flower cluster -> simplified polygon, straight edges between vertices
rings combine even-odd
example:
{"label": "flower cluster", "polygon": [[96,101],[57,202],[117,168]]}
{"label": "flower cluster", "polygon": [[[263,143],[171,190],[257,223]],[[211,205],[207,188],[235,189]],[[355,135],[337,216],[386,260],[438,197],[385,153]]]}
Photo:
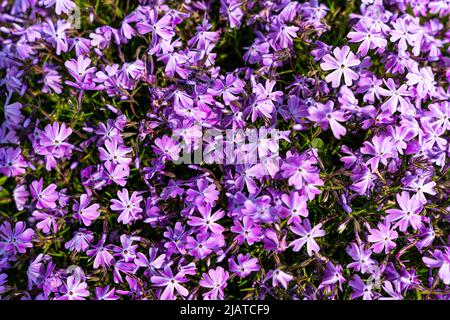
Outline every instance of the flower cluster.
{"label": "flower cluster", "polygon": [[[292,1],[288,0],[152,0],[104,2],[66,0],[0,1],[0,89],[3,112],[0,128],[0,298],[29,300],[132,299],[450,299],[450,247],[448,230],[450,221],[450,35],[449,29],[450,6],[447,0]],[[203,131],[243,131],[263,128],[278,129],[277,145],[260,138],[240,151],[268,154],[279,166],[234,158],[224,163],[218,150],[231,142],[212,137],[206,139],[207,160],[194,164],[178,163],[183,149],[198,150]]]}

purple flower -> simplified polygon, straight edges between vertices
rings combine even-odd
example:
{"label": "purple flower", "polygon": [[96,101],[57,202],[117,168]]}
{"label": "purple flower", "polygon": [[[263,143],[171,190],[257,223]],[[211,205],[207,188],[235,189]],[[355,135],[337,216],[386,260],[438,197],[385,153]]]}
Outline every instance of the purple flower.
{"label": "purple flower", "polygon": [[57,121],[52,124],[48,124],[40,136],[39,143],[40,146],[38,150],[39,153],[45,155],[50,155],[55,158],[61,158],[70,155],[73,145],[65,141],[72,134],[72,129],[67,127],[65,123],[59,124]]}
{"label": "purple flower", "polygon": [[153,147],[155,153],[163,155],[165,159],[166,158],[170,160],[174,160],[174,161],[178,160],[181,149],[178,143],[177,143],[171,138],[165,135],[161,138],[159,138],[155,139],[155,146],[157,147]]}
{"label": "purple flower", "polygon": [[334,136],[339,140],[342,136],[346,134],[346,128],[341,125],[338,121],[342,122],[346,120],[344,116],[344,112],[337,110],[333,110],[334,103],[331,101],[329,101],[325,104],[318,103],[308,109],[309,113],[308,119],[315,122],[320,125],[321,128],[325,130],[330,126]]}
{"label": "purple flower", "polygon": [[363,297],[363,300],[372,300],[374,296],[373,292],[372,291],[372,285],[369,283],[364,283],[360,276],[359,275],[355,275],[353,279],[349,282],[350,287],[354,288],[351,297],[353,299],[360,297]]}
{"label": "purple flower", "polygon": [[62,20],[58,20],[55,26],[51,20],[47,20],[44,24],[42,29],[43,33],[47,36],[48,41],[56,48],[56,54],[59,55],[63,52],[67,52],[68,46],[67,37],[65,33],[71,27],[70,23],[65,22]]}
{"label": "purple flower", "polygon": [[378,229],[369,229],[370,235],[368,235],[368,241],[374,244],[371,247],[375,253],[380,253],[384,250],[385,254],[388,254],[390,250],[396,247],[396,243],[393,240],[397,239],[398,234],[395,230],[391,229],[391,226],[389,222],[383,222],[385,223],[378,222]]}
{"label": "purple flower", "polygon": [[212,208],[218,199],[219,194],[214,183],[209,184],[206,179],[200,179],[196,182],[198,190],[192,189],[188,189],[186,193],[187,195],[186,200],[193,203],[198,206],[211,205]]}
{"label": "purple flower", "polygon": [[235,238],[240,246],[245,242],[246,242],[250,245],[261,240],[261,236],[263,233],[262,228],[254,223],[250,217],[244,216],[241,223],[241,221],[234,220],[234,225],[229,229],[233,232],[239,234]]}
{"label": "purple flower", "polygon": [[21,153],[21,149],[19,148],[14,149],[10,148],[5,149],[1,148],[0,151],[0,172],[8,177],[13,177],[17,176],[22,175],[26,172],[28,165],[25,159]]}
{"label": "purple flower", "polygon": [[272,278],[272,285],[273,287],[281,285],[286,291],[289,283],[289,282],[293,280],[293,276],[285,272],[280,269],[274,269],[276,270],[271,270],[267,273],[267,277],[268,279]]}
{"label": "purple flower", "polygon": [[26,224],[22,221],[17,222],[12,228],[10,222],[6,221],[0,227],[0,249],[7,253],[10,253],[15,256],[17,252],[22,254],[26,253],[26,248],[33,248],[32,239],[35,233],[31,228],[26,229]]}
{"label": "purple flower", "polygon": [[373,25],[369,27],[363,22],[360,22],[354,26],[354,32],[349,32],[348,37],[350,38],[350,42],[361,42],[361,43],[358,49],[358,53],[361,53],[362,56],[366,56],[369,49],[381,48],[382,49],[386,47],[387,41],[383,38],[382,34],[377,26]]}
{"label": "purple flower", "polygon": [[89,249],[86,253],[89,257],[91,257],[95,256],[93,266],[94,269],[96,269],[100,266],[105,269],[110,267],[114,259],[113,255],[111,254],[109,246],[105,246],[106,236],[106,234],[103,234],[101,239],[98,243],[98,244],[93,247],[93,249]]}
{"label": "purple flower", "polygon": [[260,270],[260,266],[257,258],[252,258],[250,254],[240,254],[237,256],[237,260],[235,260],[231,258],[228,260],[229,264],[229,270],[234,273],[238,276],[242,278],[244,278],[251,274],[251,272],[256,272]]}
{"label": "purple flower", "polygon": [[124,224],[128,224],[143,217],[139,214],[144,210],[140,206],[140,204],[143,199],[138,192],[133,192],[130,198],[128,189],[122,189],[122,191],[118,191],[117,194],[119,200],[113,199],[111,200],[111,204],[110,208],[115,211],[120,211],[120,214],[117,221]]}
{"label": "purple flower", "polygon": [[112,288],[111,290],[109,285],[104,286],[106,287],[96,287],[95,290],[95,295],[97,300],[118,300],[120,296],[116,295],[116,288]]}
{"label": "purple flower", "polygon": [[132,151],[132,149],[118,143],[114,138],[110,140],[105,140],[104,147],[100,147],[99,150],[100,156],[100,160],[105,161],[110,161],[115,164],[127,165],[127,166],[131,163],[132,159],[126,156]]}
{"label": "purple flower", "polygon": [[298,192],[292,191],[289,195],[283,194],[281,197],[282,202],[286,205],[289,217],[288,224],[296,223],[300,224],[302,220],[301,217],[308,217],[307,199],[308,200],[306,196],[301,196]]}
{"label": "purple flower", "polygon": [[73,238],[66,243],[65,244],[65,248],[71,251],[75,250],[77,252],[84,252],[89,248],[92,243],[94,239],[93,233],[90,231],[83,228],[82,228],[77,231],[74,234]]}
{"label": "purple flower", "polygon": [[317,224],[312,230],[310,223],[308,219],[304,219],[303,224],[295,224],[289,228],[295,234],[300,236],[300,238],[291,242],[289,245],[293,247],[293,251],[298,252],[306,243],[308,256],[312,256],[314,252],[319,252],[320,248],[314,238],[321,237],[325,236],[325,231],[321,229],[322,225],[321,223]]}
{"label": "purple flower", "polygon": [[341,266],[339,265],[333,265],[332,263],[328,262],[323,276],[322,281],[318,289],[333,286],[337,283],[339,286],[339,288],[342,292],[342,284],[346,281],[342,274],[343,271]]}
{"label": "purple flower", "polygon": [[60,300],[83,300],[90,295],[89,291],[87,289],[87,283],[83,281],[79,276],[75,275],[73,276],[69,276],[66,281],[61,288],[61,292],[63,295],[56,299]]}
{"label": "purple flower", "polygon": [[213,214],[211,214],[211,206],[208,205],[204,206],[198,207],[198,211],[199,211],[202,217],[190,216],[187,224],[191,226],[198,227],[199,231],[202,232],[210,231],[215,234],[222,234],[225,228],[216,222],[222,218],[225,214],[225,212],[221,210],[217,211]]}
{"label": "purple flower", "polygon": [[372,138],[372,143],[367,141],[363,142],[364,146],[360,149],[362,154],[366,154],[372,156],[366,163],[371,166],[373,172],[377,171],[380,161],[383,165],[387,165],[389,159],[395,156],[395,150],[392,142],[392,138],[387,136],[381,136],[377,135]]}
{"label": "purple flower", "polygon": [[91,199],[87,194],[82,194],[79,203],[76,200],[72,208],[75,212],[74,217],[77,218],[80,223],[82,222],[85,226],[90,226],[93,220],[96,220],[100,214],[98,210],[100,206],[97,204],[93,204],[89,206]]}
{"label": "purple flower", "polygon": [[346,248],[346,252],[351,256],[354,261],[346,266],[349,268],[351,268],[358,272],[365,273],[376,263],[371,257],[372,251],[369,249],[365,249],[363,244],[359,245],[355,243],[351,243],[351,245]]}
{"label": "purple flower", "polygon": [[224,300],[224,290],[227,285],[227,281],[229,277],[229,273],[221,267],[217,267],[216,269],[210,269],[207,273],[203,273],[202,278],[199,282],[200,286],[211,289],[211,290],[203,294],[205,300]]}
{"label": "purple flower", "polygon": [[422,218],[420,214],[423,208],[423,206],[417,195],[410,197],[408,192],[403,191],[401,194],[396,195],[397,202],[401,210],[397,209],[389,209],[385,211],[389,214],[385,219],[390,222],[397,221],[394,227],[395,229],[398,225],[401,232],[405,232],[410,224],[414,230],[421,228],[422,224]]}
{"label": "purple flower", "polygon": [[36,206],[37,209],[52,209],[56,207],[56,202],[58,199],[58,194],[56,191],[57,186],[53,183],[49,185],[44,189],[43,186],[44,182],[42,177],[39,181],[33,181],[30,186],[31,195],[36,201],[37,199]]}
{"label": "purple flower", "polygon": [[332,87],[335,88],[339,87],[341,80],[342,76],[344,77],[344,81],[347,86],[351,86],[353,81],[359,78],[357,73],[350,68],[360,65],[360,61],[350,50],[349,46],[344,46],[341,48],[334,48],[333,53],[334,57],[329,54],[325,55],[322,59],[321,68],[326,71],[331,70],[336,70],[326,76],[326,81],[332,83]]}
{"label": "purple flower", "polygon": [[165,287],[163,291],[160,294],[159,298],[162,300],[175,300],[176,298],[174,291],[176,290],[177,293],[183,297],[186,297],[190,292],[184,287],[180,284],[189,281],[185,276],[184,272],[179,272],[174,276],[172,271],[170,267],[166,266],[163,270],[158,273],[158,275],[151,276],[151,283],[158,287]]}
{"label": "purple flower", "polygon": [[444,282],[445,285],[450,285],[450,251],[449,247],[444,247],[444,251],[437,249],[431,252],[432,258],[428,257],[423,257],[422,259],[425,264],[430,268],[439,268],[438,274],[440,279]]}

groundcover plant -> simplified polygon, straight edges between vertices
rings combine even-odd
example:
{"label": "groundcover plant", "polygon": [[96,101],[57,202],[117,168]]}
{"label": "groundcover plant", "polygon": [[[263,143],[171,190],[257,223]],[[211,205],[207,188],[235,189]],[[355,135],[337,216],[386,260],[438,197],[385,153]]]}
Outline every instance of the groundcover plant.
{"label": "groundcover plant", "polygon": [[0,4],[0,104],[2,109],[0,133],[0,293],[1,299],[45,300],[120,299],[450,299],[449,191],[450,69],[450,4],[448,0],[326,0],[322,1],[258,0],[108,0],[2,0]]}

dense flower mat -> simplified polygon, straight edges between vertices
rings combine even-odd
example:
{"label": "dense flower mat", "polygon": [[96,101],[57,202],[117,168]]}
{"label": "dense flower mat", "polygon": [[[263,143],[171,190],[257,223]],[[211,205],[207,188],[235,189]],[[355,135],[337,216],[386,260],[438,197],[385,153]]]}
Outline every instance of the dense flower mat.
{"label": "dense flower mat", "polygon": [[[450,3],[446,0],[376,0],[350,1],[228,0],[141,1],[3,0],[0,4],[0,85],[2,116],[0,131],[0,293],[1,299],[450,299],[449,193],[450,67]],[[224,161],[220,146],[234,141],[202,137],[206,130],[242,132],[261,128],[278,129],[277,140],[260,139],[241,148],[232,160]],[[179,163],[187,145],[197,150],[201,143],[207,157],[196,163]],[[236,161],[250,153],[264,153],[276,162]]]}

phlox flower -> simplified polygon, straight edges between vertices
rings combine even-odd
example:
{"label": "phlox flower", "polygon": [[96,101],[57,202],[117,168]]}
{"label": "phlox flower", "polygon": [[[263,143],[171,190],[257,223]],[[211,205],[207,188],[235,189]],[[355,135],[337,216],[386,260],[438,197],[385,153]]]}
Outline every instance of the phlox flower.
{"label": "phlox flower", "polygon": [[223,300],[224,296],[224,290],[227,285],[227,281],[229,277],[229,273],[221,267],[217,267],[216,269],[210,269],[207,273],[203,273],[202,278],[199,282],[199,285],[202,287],[211,289],[211,290],[203,294],[204,300]]}
{"label": "phlox flower", "polygon": [[308,256],[312,256],[314,252],[318,253],[320,249],[317,243],[314,239],[319,237],[323,237],[325,235],[325,231],[321,229],[322,225],[321,222],[312,228],[310,223],[308,219],[304,219],[303,224],[295,224],[289,228],[295,234],[300,236],[300,238],[291,242],[289,245],[293,247],[293,251],[298,252],[306,243]]}
{"label": "phlox flower", "polygon": [[118,218],[118,222],[120,222],[124,224],[128,224],[133,221],[141,218],[140,213],[144,211],[140,206],[140,204],[143,199],[138,192],[134,191],[130,197],[127,189],[123,189],[117,192],[117,197],[118,195],[119,200],[115,199],[112,199],[110,208],[115,211],[120,211],[120,214]]}
{"label": "phlox flower", "polygon": [[342,76],[344,77],[344,81],[347,86],[351,86],[354,80],[358,79],[358,74],[350,68],[355,67],[359,65],[360,61],[350,50],[349,46],[344,46],[341,48],[335,48],[333,51],[333,56],[329,54],[325,55],[322,59],[321,68],[326,71],[331,70],[335,70],[326,76],[325,80],[332,83],[332,87],[335,88],[339,87],[341,80]]}

